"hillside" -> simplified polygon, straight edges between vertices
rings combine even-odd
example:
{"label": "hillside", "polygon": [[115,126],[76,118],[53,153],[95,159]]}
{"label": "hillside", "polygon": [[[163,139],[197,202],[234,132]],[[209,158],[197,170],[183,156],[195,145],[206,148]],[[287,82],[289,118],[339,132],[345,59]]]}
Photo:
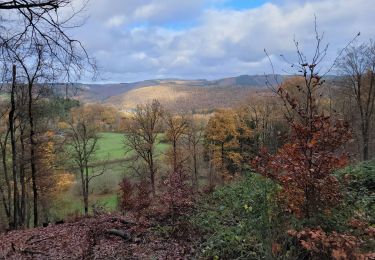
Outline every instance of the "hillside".
{"label": "hillside", "polygon": [[113,106],[122,110],[130,110],[135,108],[137,104],[144,104],[154,99],[158,99],[169,109],[175,109],[180,111],[203,110],[211,110],[217,108],[230,107],[236,104],[244,102],[250,95],[257,91],[263,91],[267,89],[266,84],[267,79],[266,76],[256,75],[252,76],[246,75],[209,81],[207,80],[186,80],[174,79],[152,80],[130,83],[108,84],[89,84],[81,86],[81,91],[78,97],[82,102],[89,103],[98,102],[107,105]]}

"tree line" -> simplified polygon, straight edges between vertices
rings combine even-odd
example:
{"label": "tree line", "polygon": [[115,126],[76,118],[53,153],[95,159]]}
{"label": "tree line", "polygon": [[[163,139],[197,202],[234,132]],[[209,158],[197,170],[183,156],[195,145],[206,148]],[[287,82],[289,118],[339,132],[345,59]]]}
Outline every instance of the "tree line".
{"label": "tree line", "polygon": [[42,175],[49,175],[53,168],[54,160],[49,155],[54,153],[50,143],[52,126],[56,116],[48,113],[50,108],[47,104],[53,102],[53,88],[57,82],[69,82],[80,77],[85,69],[90,67],[94,69],[94,63],[88,55],[80,42],[67,35],[66,25],[74,26],[76,13],[71,11],[70,16],[62,15],[62,10],[70,5],[72,1],[58,0],[56,1],[0,1],[0,7],[2,23],[0,37],[1,90],[2,95],[1,112],[2,131],[1,136],[2,172],[0,193],[3,207],[11,228],[29,227],[31,219],[35,227],[39,225],[39,215],[44,193],[50,186],[42,182],[48,182],[48,178],[43,178]]}

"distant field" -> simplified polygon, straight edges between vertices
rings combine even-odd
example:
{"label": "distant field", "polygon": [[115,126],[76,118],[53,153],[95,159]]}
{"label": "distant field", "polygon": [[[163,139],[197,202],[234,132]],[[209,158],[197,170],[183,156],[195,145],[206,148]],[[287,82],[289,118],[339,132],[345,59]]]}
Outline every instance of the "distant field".
{"label": "distant field", "polygon": [[[100,165],[94,168],[94,172],[105,170],[103,175],[93,179],[90,183],[90,189],[91,193],[89,197],[90,209],[92,205],[99,204],[109,211],[116,210],[117,204],[117,192],[119,187],[118,185],[124,176],[131,176],[131,172],[129,172],[126,161],[121,161],[121,159],[126,159],[125,154],[124,139],[126,135],[119,133],[113,133],[105,132],[100,134],[100,138],[98,141],[98,149],[95,158]],[[83,207],[82,198],[80,194],[80,182],[77,180],[71,187],[69,190],[57,195],[54,201],[54,206],[51,210],[50,213],[53,220],[63,219],[68,216],[83,212]],[[160,155],[158,159],[162,159],[163,154],[168,148],[168,144],[163,143],[159,143],[156,148],[157,155]],[[106,161],[112,162],[108,164],[105,164]],[[159,140],[162,136],[161,134],[158,138]]]}
{"label": "distant field", "polygon": [[100,134],[100,138],[98,141],[98,149],[96,153],[96,157],[95,159],[99,161],[110,160],[114,160],[124,158],[124,135],[119,133],[102,133]]}
{"label": "distant field", "polygon": [[[97,161],[104,161],[108,160],[112,161],[113,160],[125,158],[125,150],[124,141],[125,135],[120,133],[111,133],[105,132],[107,133],[101,133],[98,142],[98,149],[95,156]],[[163,153],[168,149],[168,145],[164,143],[158,143],[156,147],[157,154]],[[161,136],[160,134],[158,138],[160,141]]]}

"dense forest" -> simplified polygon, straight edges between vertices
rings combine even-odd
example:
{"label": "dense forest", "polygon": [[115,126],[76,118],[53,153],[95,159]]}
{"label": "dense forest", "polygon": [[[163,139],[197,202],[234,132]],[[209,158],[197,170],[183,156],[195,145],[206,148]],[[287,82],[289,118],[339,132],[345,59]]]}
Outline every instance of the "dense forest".
{"label": "dense forest", "polygon": [[[313,50],[304,50],[294,41],[297,61],[288,65],[293,71],[287,75],[266,74],[263,88],[248,88],[244,85],[238,86],[230,80],[222,86],[219,81],[210,87],[178,85],[175,81],[134,89],[126,96],[113,96],[102,102],[82,98],[86,90],[78,82],[88,75],[94,78],[101,71],[82,43],[70,36],[69,30],[80,25],[76,18],[82,10],[65,13],[70,0],[23,1],[0,1],[0,62],[1,66],[0,111],[0,259],[375,259],[375,200],[375,41],[362,41],[359,34],[346,44],[328,68],[323,66],[329,50],[316,22],[311,34],[316,43]],[[265,52],[273,68],[273,59]],[[314,53],[309,59],[306,51]]]}

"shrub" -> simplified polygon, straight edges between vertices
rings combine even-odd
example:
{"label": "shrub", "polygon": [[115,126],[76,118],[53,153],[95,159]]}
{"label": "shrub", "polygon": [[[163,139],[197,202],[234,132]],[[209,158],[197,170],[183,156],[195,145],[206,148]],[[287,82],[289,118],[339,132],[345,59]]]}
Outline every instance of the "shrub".
{"label": "shrub", "polygon": [[341,181],[344,197],[345,207],[350,208],[354,211],[360,212],[364,214],[368,220],[372,219],[373,221],[375,218],[375,198],[374,194],[375,186],[375,161],[370,161],[356,165],[348,167],[338,172],[337,175]]}
{"label": "shrub", "polygon": [[285,243],[284,238],[288,239],[285,235],[283,228],[284,221],[282,215],[275,202],[275,195],[279,188],[274,182],[256,174],[249,174],[244,179],[223,187],[219,188],[200,203],[196,205],[197,211],[190,219],[191,223],[195,226],[202,232],[203,240],[198,252],[204,257],[226,259],[250,259],[271,258],[273,255],[272,248],[277,248],[275,241],[278,241],[279,247],[283,247]]}
{"label": "shrub", "polygon": [[141,180],[137,185],[136,183],[136,193],[134,209],[137,214],[138,219],[139,218],[143,216],[145,216],[149,214],[148,210],[151,205],[151,200],[152,188],[150,182],[149,182],[145,180]]}
{"label": "shrub", "polygon": [[167,177],[161,184],[161,188],[163,191],[159,196],[158,200],[160,204],[161,209],[168,217],[170,216],[173,223],[178,217],[186,215],[189,211],[193,205],[193,189],[188,182],[189,176],[182,172],[171,172]]}
{"label": "shrub", "polygon": [[134,208],[134,205],[135,203],[133,195],[134,191],[134,186],[129,179],[125,177],[121,182],[119,185],[120,187],[120,201],[119,206],[121,210],[129,210]]}
{"label": "shrub", "polygon": [[318,215],[330,210],[340,202],[342,197],[340,191],[339,182],[334,174],[336,170],[343,168],[348,162],[347,154],[336,152],[348,141],[351,136],[347,124],[340,122],[333,122],[330,117],[320,116],[317,115],[308,119],[309,124],[297,123],[291,122],[291,141],[287,143],[274,155],[269,154],[264,150],[253,162],[253,166],[258,172],[267,177],[278,182],[284,188],[280,194],[287,201],[289,210],[299,217],[310,219]]}
{"label": "shrub", "polygon": [[150,183],[146,180],[142,180],[138,183],[132,184],[128,178],[124,178],[120,184],[120,208],[123,210],[127,210],[131,211],[135,214],[137,218],[148,215],[148,210],[151,204],[151,199],[150,197],[152,190]]}
{"label": "shrub", "polygon": [[111,177],[107,176],[109,175],[104,174],[104,175],[99,176],[92,180],[91,187],[91,191],[101,195],[105,195],[114,193],[118,184],[118,179]]}
{"label": "shrub", "polygon": [[319,227],[306,227],[308,223],[303,223],[304,228],[299,231],[291,230],[287,233],[295,238],[299,247],[312,258],[317,259],[371,259],[375,257],[373,250],[375,247],[375,230],[373,226],[375,215],[375,199],[373,191],[374,190],[375,168],[374,162],[366,162],[358,165],[350,166],[337,172],[336,175],[340,181],[343,198],[342,203],[331,210],[329,214],[322,215],[316,222],[319,223]]}
{"label": "shrub", "polygon": [[344,233],[344,234],[335,232],[327,233],[319,227],[314,229],[306,229],[299,232],[293,231],[292,230],[287,233],[296,238],[301,247],[305,249],[309,254],[309,258],[316,259],[333,259],[337,260],[344,259],[372,259],[375,257],[375,253],[364,253],[360,252],[359,248],[364,242],[357,237],[349,234]]}

